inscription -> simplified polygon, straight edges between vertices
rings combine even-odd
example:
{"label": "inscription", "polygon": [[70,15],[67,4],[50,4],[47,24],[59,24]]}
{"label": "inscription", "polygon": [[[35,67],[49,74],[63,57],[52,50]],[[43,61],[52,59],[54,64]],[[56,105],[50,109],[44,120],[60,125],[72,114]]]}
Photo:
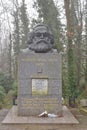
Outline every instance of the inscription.
{"label": "inscription", "polygon": [[47,95],[48,89],[48,80],[46,79],[32,79],[32,95]]}
{"label": "inscription", "polygon": [[37,66],[43,66],[45,64],[43,63],[36,63]]}
{"label": "inscription", "polygon": [[31,101],[33,102],[36,101],[34,102],[39,101],[52,101],[50,102],[58,101],[58,99],[56,98],[21,98],[21,100],[25,102],[26,101]]}
{"label": "inscription", "polygon": [[37,98],[33,99],[25,98],[23,98],[21,99],[22,103],[21,104],[23,109],[32,109],[33,108],[38,109],[42,107],[44,109],[52,109],[58,107],[58,99],[56,98],[44,98],[46,99],[42,98],[44,99],[40,98],[42,99]]}
{"label": "inscription", "polygon": [[29,58],[24,58],[26,59],[21,59],[21,61],[24,61],[31,62],[29,61],[34,62],[55,62],[59,60],[57,59],[53,59],[55,58],[51,59],[41,59]]}

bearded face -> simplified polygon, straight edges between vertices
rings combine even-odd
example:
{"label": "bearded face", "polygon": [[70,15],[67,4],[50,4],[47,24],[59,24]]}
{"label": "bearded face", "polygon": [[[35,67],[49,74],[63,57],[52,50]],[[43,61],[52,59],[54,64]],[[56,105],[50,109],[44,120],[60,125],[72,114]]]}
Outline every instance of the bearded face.
{"label": "bearded face", "polygon": [[41,26],[37,27],[34,31],[34,35],[32,39],[32,44],[29,45],[29,49],[36,52],[41,53],[47,52],[51,50],[52,48],[51,40],[50,35],[50,34],[45,26]]}

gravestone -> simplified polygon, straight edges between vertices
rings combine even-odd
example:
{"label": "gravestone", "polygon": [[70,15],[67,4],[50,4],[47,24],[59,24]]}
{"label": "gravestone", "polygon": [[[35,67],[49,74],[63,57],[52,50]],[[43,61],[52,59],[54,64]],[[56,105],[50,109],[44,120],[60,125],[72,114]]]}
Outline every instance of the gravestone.
{"label": "gravestone", "polygon": [[61,114],[62,110],[62,105],[61,101],[62,97],[62,86],[61,81],[62,83],[61,72],[62,74],[61,69],[61,56],[57,51],[52,48],[53,42],[53,36],[50,30],[46,25],[41,24],[39,25],[38,25],[34,28],[32,33],[30,34],[28,44],[29,42],[29,48],[22,51],[19,56],[18,61],[18,115],[25,116],[34,116],[38,115],[43,112],[46,111],[49,113]]}

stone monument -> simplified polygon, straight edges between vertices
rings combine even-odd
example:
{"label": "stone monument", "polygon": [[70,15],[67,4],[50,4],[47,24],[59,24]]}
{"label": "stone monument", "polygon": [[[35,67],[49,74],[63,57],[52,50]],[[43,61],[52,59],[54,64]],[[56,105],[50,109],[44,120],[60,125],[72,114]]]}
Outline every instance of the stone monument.
{"label": "stone monument", "polygon": [[18,115],[23,116],[35,116],[45,111],[49,112],[47,113],[61,114],[62,110],[62,105],[61,101],[62,97],[62,89],[61,66],[61,55],[55,50],[57,49],[53,49],[53,44],[54,40],[53,35],[49,27],[43,24],[39,24],[33,28],[32,32],[30,32],[28,44],[29,44],[29,48],[25,49],[20,53],[18,61]]}

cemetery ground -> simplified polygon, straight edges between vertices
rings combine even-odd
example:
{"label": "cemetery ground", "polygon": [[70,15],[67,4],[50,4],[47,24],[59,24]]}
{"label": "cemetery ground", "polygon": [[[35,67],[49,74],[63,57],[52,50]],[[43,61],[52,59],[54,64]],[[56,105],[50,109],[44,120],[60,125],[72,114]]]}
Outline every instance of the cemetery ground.
{"label": "cemetery ground", "polygon": [[0,130],[87,130],[87,116],[86,112],[82,111],[80,111],[80,109],[76,107],[77,108],[71,108],[69,107],[70,110],[75,117],[79,122],[79,124],[74,125],[76,124],[70,125],[56,125],[58,124],[51,126],[53,125],[48,124],[50,125],[45,125],[39,126],[41,125],[34,125],[33,127],[33,124],[30,128],[29,124],[22,124],[24,125],[20,124],[16,125],[15,123],[15,125],[11,124],[12,125],[6,125],[1,123],[7,114],[9,110],[9,109],[4,108],[0,110]]}

